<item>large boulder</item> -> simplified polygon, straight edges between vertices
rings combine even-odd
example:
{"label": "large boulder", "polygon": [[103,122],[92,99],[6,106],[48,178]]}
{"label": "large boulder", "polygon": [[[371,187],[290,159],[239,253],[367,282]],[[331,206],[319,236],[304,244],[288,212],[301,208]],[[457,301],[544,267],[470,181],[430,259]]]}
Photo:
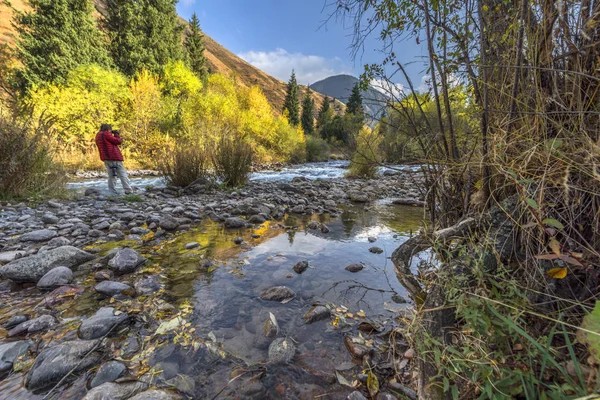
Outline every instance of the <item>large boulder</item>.
{"label": "large boulder", "polygon": [[126,295],[133,295],[135,291],[130,285],[124,284],[120,282],[112,281],[102,281],[94,287],[95,291],[106,296],[111,297],[121,294]]}
{"label": "large boulder", "polygon": [[93,259],[93,255],[72,246],[63,246],[43,253],[18,259],[0,267],[0,276],[5,279],[10,279],[17,282],[37,282],[48,272],[56,267],[63,266],[72,269],[84,263]]}
{"label": "large boulder", "polygon": [[232,217],[226,219],[224,224],[226,228],[233,229],[245,228],[247,222],[243,219],[238,217]]}
{"label": "large boulder", "polygon": [[172,231],[176,230],[179,226],[180,224],[178,220],[172,216],[168,215],[166,215],[161,218],[159,222],[159,226],[163,229],[167,231]]}
{"label": "large boulder", "polygon": [[122,400],[129,399],[138,393],[148,389],[149,385],[147,383],[139,381],[119,383],[108,382],[94,388],[87,393],[83,400]]}
{"label": "large boulder", "polygon": [[92,381],[91,380],[90,387],[94,388],[108,382],[113,382],[122,376],[127,370],[126,366],[122,362],[112,360],[101,365]]}
{"label": "large boulder", "polygon": [[127,324],[129,320],[128,314],[124,313],[115,314],[115,310],[110,307],[102,307],[91,317],[83,321],[79,329],[79,337],[86,340],[99,338],[103,337],[111,331],[114,333],[118,331],[118,326]]}
{"label": "large boulder", "polygon": [[150,277],[145,277],[135,282],[134,286],[135,288],[136,294],[141,296],[146,295],[150,295],[160,290],[161,289],[161,285],[157,276],[148,276]]}
{"label": "large boulder", "polygon": [[18,341],[0,345],[0,377],[3,376],[11,371],[15,360],[22,355],[26,354],[32,342],[26,341]]}
{"label": "large boulder", "polygon": [[56,326],[57,322],[54,316],[48,315],[43,315],[39,317],[34,319],[28,320],[16,326],[9,331],[7,335],[9,337],[11,337],[29,334],[47,330],[52,328]]}
{"label": "large boulder", "polygon": [[52,290],[58,287],[66,285],[70,283],[73,279],[73,274],[72,270],[66,267],[61,266],[53,269],[48,272],[38,281],[37,285],[38,289],[45,290]]}
{"label": "large boulder", "polygon": [[57,236],[57,232],[55,230],[43,229],[26,233],[20,236],[19,240],[23,242],[29,241],[32,242],[45,242]]}
{"label": "large boulder", "polygon": [[113,258],[109,261],[108,266],[116,273],[121,275],[131,273],[133,272],[141,265],[147,260],[136,251],[129,248],[125,248],[118,251]]}
{"label": "large boulder", "polygon": [[61,380],[66,377],[68,382],[73,379],[90,368],[98,364],[101,359],[101,353],[95,350],[99,344],[98,341],[89,341],[78,340],[74,341],[69,341],[44,349],[37,358],[31,369],[25,379],[25,388],[32,391],[37,392],[49,389]]}

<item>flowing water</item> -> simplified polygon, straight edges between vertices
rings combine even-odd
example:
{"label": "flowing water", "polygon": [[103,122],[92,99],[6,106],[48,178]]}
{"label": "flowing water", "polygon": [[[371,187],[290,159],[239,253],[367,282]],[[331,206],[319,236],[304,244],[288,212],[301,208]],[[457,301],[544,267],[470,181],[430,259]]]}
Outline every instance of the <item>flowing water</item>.
{"label": "flowing water", "polygon": [[[154,381],[162,385],[173,386],[192,398],[211,398],[223,388],[222,398],[320,398],[343,399],[351,390],[329,380],[342,365],[349,378],[361,372],[362,367],[354,363],[344,344],[344,335],[357,335],[357,324],[366,319],[386,325],[409,305],[400,302],[406,293],[395,277],[392,263],[387,257],[419,227],[423,209],[396,205],[381,201],[368,207],[348,207],[336,218],[325,215],[301,216],[289,215],[281,222],[270,221],[255,229],[227,230],[220,224],[207,220],[189,232],[182,233],[152,249],[134,243],[117,243],[136,247],[152,261],[144,271],[160,271],[166,291],[164,297],[179,309],[186,308],[188,340],[195,338],[211,345],[212,352],[203,348],[194,350],[170,340],[157,346],[145,362],[157,372]],[[263,328],[270,312],[277,318],[281,336],[293,339],[297,348],[293,362],[286,366],[265,364],[271,339],[264,337]],[[76,319],[91,315],[101,306],[109,305],[108,300],[99,301],[90,288],[74,302],[64,304],[61,317]],[[0,383],[0,399],[42,399],[22,389],[22,375],[16,374]],[[262,290],[283,284],[295,291],[296,297],[287,303],[263,301],[258,297]],[[302,316],[315,304],[328,305],[335,313],[330,319],[306,324]],[[85,378],[81,378],[59,398],[79,398],[84,391]],[[35,288],[22,292],[21,304],[35,304],[41,297]],[[311,220],[328,225],[329,233],[308,229]],[[292,268],[298,261],[309,261],[309,269],[297,275]],[[345,266],[362,262],[366,268],[356,273],[346,271]],[[233,384],[229,382],[241,365],[244,377]],[[143,336],[153,334],[143,331],[137,332],[139,343],[153,343]],[[192,251],[184,247],[192,241],[201,245]],[[74,337],[74,328],[61,334],[64,338]],[[368,250],[375,245],[384,252],[376,255]],[[106,252],[115,243],[96,246]],[[243,245],[233,244],[233,238],[244,238]],[[80,283],[90,276],[79,276]],[[263,379],[252,379],[258,373]]]}
{"label": "flowing water", "polygon": [[[334,179],[343,177],[349,165],[349,161],[340,161],[317,162],[293,165],[276,170],[266,170],[250,173],[250,181],[255,182],[289,182],[295,177],[304,177],[311,180],[318,179]],[[67,184],[68,188],[73,190],[85,188],[89,188],[106,189],[106,178],[93,178],[76,180]],[[142,189],[148,186],[159,187],[165,186],[165,180],[161,177],[151,176],[153,177],[136,177],[130,178],[132,186]],[[389,170],[416,170],[421,167],[417,165],[399,165],[397,166],[380,167],[380,173]]]}

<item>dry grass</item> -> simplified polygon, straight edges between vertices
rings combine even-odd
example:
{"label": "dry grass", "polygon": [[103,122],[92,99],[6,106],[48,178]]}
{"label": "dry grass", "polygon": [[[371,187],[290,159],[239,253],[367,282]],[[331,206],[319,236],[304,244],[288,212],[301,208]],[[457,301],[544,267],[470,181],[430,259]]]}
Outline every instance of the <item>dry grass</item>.
{"label": "dry grass", "polygon": [[210,158],[206,150],[200,145],[196,143],[179,143],[173,150],[169,150],[165,152],[159,165],[161,173],[170,185],[181,187],[186,187],[202,177],[205,181],[211,181],[212,177],[209,171],[210,165]]}
{"label": "dry grass", "polygon": [[0,113],[0,198],[24,198],[32,196],[53,195],[62,194],[66,177],[62,169],[56,162],[46,146],[48,134],[47,130],[30,120],[23,122]]}
{"label": "dry grass", "polygon": [[252,166],[253,156],[253,152],[251,146],[243,140],[237,139],[229,135],[223,135],[218,144],[218,147],[212,151],[213,156],[213,164],[216,176],[224,186],[231,187],[239,187],[245,185],[248,181]]}

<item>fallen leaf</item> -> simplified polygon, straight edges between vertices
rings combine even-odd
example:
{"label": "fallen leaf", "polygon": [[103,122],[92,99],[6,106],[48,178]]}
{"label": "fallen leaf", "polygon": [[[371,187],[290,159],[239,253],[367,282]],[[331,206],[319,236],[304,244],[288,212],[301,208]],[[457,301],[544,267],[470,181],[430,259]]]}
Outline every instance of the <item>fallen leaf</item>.
{"label": "fallen leaf", "polygon": [[335,371],[335,374],[337,379],[340,384],[346,386],[354,388],[352,387],[354,387],[342,374],[337,371]]}
{"label": "fallen leaf", "polygon": [[170,320],[163,322],[157,329],[155,333],[155,335],[160,335],[165,334],[176,329],[180,326],[186,325],[186,321],[182,318],[178,316]]}
{"label": "fallen leaf", "polygon": [[555,279],[563,279],[566,277],[567,273],[567,268],[552,268],[547,272],[549,276]]}
{"label": "fallen leaf", "polygon": [[561,254],[560,245],[560,244],[556,238],[551,238],[549,245],[550,249],[552,250],[554,254],[559,255]]}
{"label": "fallen leaf", "polygon": [[376,376],[373,372],[369,371],[368,373],[367,380],[367,386],[369,393],[371,397],[375,397],[379,391],[379,382]]}
{"label": "fallen leaf", "polygon": [[366,316],[365,312],[362,310],[361,310],[355,314],[359,317],[365,318]]}

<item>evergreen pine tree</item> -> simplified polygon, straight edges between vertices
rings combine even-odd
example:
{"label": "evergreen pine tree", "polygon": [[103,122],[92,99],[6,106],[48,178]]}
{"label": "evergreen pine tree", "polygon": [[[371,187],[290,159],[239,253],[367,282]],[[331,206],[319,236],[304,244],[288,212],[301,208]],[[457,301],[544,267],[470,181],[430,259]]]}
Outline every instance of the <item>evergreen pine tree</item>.
{"label": "evergreen pine tree", "polygon": [[296,80],[295,71],[293,70],[289,81],[287,86],[287,90],[283,110],[287,110],[289,122],[294,126],[296,126],[300,123],[299,106],[299,90],[298,85]]}
{"label": "evergreen pine tree", "polygon": [[17,71],[15,83],[20,90],[24,91],[33,85],[37,85],[51,82],[59,84],[63,82],[69,71],[80,65],[89,64],[96,64],[107,67],[111,64],[104,35],[99,30],[93,15],[94,9],[90,0],[30,0],[31,11],[21,12],[16,13],[14,24],[19,35],[17,51],[17,57],[23,66]]}
{"label": "evergreen pine tree", "polygon": [[362,96],[360,92],[359,84],[357,83],[353,88],[349,99],[346,105],[347,106],[346,110],[346,114],[351,114],[357,119],[361,121],[364,119],[364,111],[362,101]]}
{"label": "evergreen pine tree", "polygon": [[321,129],[328,123],[333,119],[333,110],[330,105],[331,99],[327,96],[325,96],[321,105],[317,119],[317,129]]}
{"label": "evergreen pine tree", "polygon": [[184,27],[178,20],[178,16],[175,7],[177,0],[107,0],[107,10],[106,27],[109,32],[111,41],[110,50],[115,63],[123,73],[131,76],[141,69],[144,68],[156,74],[160,73],[163,66],[171,60],[181,60],[185,57],[181,38]]}
{"label": "evergreen pine tree", "polygon": [[186,36],[185,43],[185,49],[186,49],[190,67],[201,79],[208,75],[208,67],[206,58],[204,55],[205,48],[204,41],[204,36],[201,30],[199,21],[196,13],[194,13],[189,23],[189,31]]}
{"label": "evergreen pine tree", "polygon": [[301,122],[304,133],[313,135],[315,129],[314,122],[314,108],[315,106],[314,101],[312,98],[312,92],[310,88],[311,87],[307,87],[306,93],[302,103],[302,107]]}

